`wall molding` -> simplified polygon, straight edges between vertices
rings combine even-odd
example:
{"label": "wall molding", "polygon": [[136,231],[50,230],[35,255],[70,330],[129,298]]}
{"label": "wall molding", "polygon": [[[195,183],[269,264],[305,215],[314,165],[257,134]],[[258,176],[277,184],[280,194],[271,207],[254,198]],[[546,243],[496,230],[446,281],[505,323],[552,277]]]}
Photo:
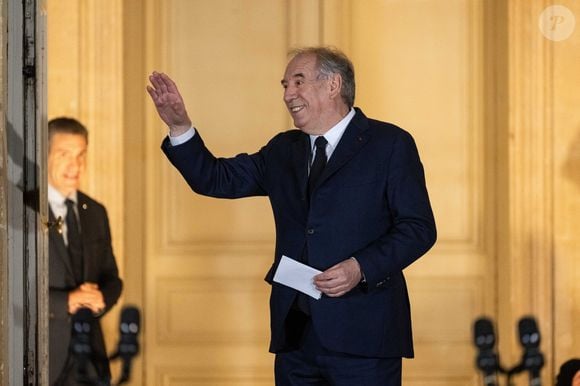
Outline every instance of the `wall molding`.
{"label": "wall molding", "polygon": [[[553,330],[553,263],[553,168],[552,140],[553,128],[552,109],[553,101],[551,88],[553,84],[552,61],[553,56],[551,43],[538,31],[538,18],[543,9],[549,5],[545,0],[515,0],[508,3],[508,85],[507,132],[504,136],[507,152],[508,194],[505,198],[508,210],[508,245],[503,248],[508,256],[498,256],[500,275],[499,301],[501,329],[511,336],[514,324],[524,315],[533,315],[537,318],[542,337],[542,349],[546,356],[546,365],[543,370],[543,382],[550,384],[553,367],[552,359],[554,353]],[[503,346],[509,353],[506,357],[513,361],[519,360],[521,349],[516,339],[503,339]]]}

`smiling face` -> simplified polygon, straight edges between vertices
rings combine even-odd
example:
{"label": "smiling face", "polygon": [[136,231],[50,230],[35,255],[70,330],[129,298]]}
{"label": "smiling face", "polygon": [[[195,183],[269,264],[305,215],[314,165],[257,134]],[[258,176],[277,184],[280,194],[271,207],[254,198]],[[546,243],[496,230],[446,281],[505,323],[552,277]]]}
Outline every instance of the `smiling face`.
{"label": "smiling face", "polygon": [[288,65],[281,83],[284,89],[284,101],[292,117],[296,127],[308,134],[317,135],[323,134],[342,119],[349,110],[340,97],[341,78],[337,73],[326,76],[320,73],[318,69],[316,56],[312,54],[302,54],[293,58]]}
{"label": "smiling face", "polygon": [[85,169],[86,163],[86,158],[87,144],[86,140],[82,135],[57,132],[53,134],[50,140],[48,159],[48,182],[62,194],[66,197],[70,195],[73,191],[77,190],[80,184],[80,179]]}

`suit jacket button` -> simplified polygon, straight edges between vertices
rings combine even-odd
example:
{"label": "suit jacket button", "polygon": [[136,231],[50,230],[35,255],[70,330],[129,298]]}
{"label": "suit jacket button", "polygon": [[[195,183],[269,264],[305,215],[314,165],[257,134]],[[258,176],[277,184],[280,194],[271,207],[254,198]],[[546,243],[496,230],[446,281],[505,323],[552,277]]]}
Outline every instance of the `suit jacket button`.
{"label": "suit jacket button", "polygon": [[307,230],[307,234],[309,235],[313,235],[315,233],[314,229],[310,228]]}

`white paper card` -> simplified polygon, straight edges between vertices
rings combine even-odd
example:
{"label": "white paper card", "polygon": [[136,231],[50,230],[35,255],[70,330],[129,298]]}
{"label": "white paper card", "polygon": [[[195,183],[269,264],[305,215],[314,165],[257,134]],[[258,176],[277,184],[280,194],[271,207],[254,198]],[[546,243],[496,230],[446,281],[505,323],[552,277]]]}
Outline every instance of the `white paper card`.
{"label": "white paper card", "polygon": [[306,294],[316,299],[320,299],[322,293],[314,286],[313,277],[320,273],[320,271],[286,256],[283,255],[274,276],[273,281],[290,287]]}

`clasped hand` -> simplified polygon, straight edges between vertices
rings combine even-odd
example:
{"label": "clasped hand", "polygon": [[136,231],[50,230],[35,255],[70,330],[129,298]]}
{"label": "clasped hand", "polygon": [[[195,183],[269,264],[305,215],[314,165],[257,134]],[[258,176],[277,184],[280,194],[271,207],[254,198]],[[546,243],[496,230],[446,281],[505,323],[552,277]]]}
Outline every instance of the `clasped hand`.
{"label": "clasped hand", "polygon": [[85,282],[73,291],[69,292],[68,301],[68,311],[70,314],[74,314],[81,308],[89,308],[94,314],[98,314],[104,310],[105,304],[102,292],[99,289],[97,284],[88,282]]}

